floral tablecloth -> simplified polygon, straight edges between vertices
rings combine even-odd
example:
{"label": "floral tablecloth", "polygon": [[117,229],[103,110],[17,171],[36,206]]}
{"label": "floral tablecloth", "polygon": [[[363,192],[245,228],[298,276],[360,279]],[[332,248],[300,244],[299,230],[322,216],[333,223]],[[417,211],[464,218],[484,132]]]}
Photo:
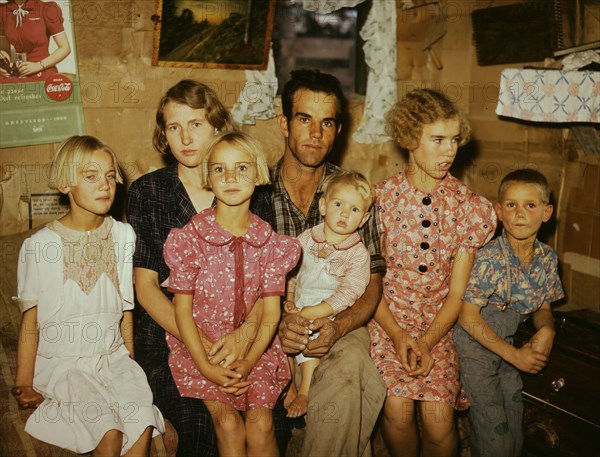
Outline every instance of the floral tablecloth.
{"label": "floral tablecloth", "polygon": [[592,123],[598,123],[600,119],[600,72],[584,71],[572,71],[525,69],[503,69],[501,76],[498,103],[496,110],[498,115],[538,122],[575,123],[581,122]]}

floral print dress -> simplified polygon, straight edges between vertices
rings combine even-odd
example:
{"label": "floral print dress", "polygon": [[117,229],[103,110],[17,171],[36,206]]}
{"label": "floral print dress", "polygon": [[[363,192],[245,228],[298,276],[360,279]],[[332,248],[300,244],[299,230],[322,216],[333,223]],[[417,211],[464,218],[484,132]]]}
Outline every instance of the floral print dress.
{"label": "floral print dress", "polygon": [[[209,208],[196,215],[182,229],[173,229],[165,242],[164,250],[165,260],[171,271],[168,281],[168,289],[175,293],[193,293],[193,316],[196,323],[212,341],[216,340],[240,326],[258,299],[263,297],[284,295],[285,290],[285,276],[296,264],[300,255],[300,244],[293,238],[275,233],[267,223],[253,214],[250,227],[244,236],[237,237],[225,230],[216,221],[214,208]],[[287,359],[276,336],[247,378],[253,382],[246,395],[236,396],[221,392],[218,385],[208,380],[200,373],[183,343],[168,333],[166,338],[170,349],[169,364],[176,384],[182,396],[217,401],[229,404],[241,411],[263,407],[272,409],[277,399],[290,380],[290,371]]]}
{"label": "floral print dress", "polygon": [[[377,203],[380,217],[380,229],[387,270],[383,280],[384,296],[398,324],[415,338],[419,338],[429,327],[441,307],[449,291],[453,261],[462,253],[473,253],[491,238],[496,226],[496,217],[490,202],[475,194],[461,182],[449,174],[431,193],[424,192],[411,185],[403,172],[376,185]],[[435,365],[427,377],[412,377],[403,370],[391,340],[381,326],[373,319],[368,325],[371,338],[371,355],[388,388],[388,395],[426,401],[445,402],[456,408],[463,408],[459,378],[458,359],[452,339],[451,331],[443,337],[432,350]]]}

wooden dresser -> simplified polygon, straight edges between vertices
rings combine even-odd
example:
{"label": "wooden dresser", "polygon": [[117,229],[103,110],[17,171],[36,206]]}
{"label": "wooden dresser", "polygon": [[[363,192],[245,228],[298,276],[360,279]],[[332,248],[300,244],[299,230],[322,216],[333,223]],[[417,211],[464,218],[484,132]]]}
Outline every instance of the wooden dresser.
{"label": "wooden dresser", "polygon": [[[585,310],[562,313],[554,312],[556,336],[549,364],[537,375],[522,374],[524,386],[523,394],[525,405],[524,420],[525,443],[523,457],[600,457],[600,313]],[[531,337],[535,331],[530,318],[520,328],[516,338],[516,347]]]}

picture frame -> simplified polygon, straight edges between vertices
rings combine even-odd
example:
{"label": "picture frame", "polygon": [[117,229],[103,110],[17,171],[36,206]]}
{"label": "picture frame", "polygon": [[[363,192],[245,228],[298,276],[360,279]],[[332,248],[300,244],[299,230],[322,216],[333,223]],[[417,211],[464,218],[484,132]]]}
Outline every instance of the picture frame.
{"label": "picture frame", "polygon": [[275,13],[275,0],[157,0],[157,12],[153,18],[155,25],[153,57],[152,63],[156,66],[216,69],[263,70],[267,68]]}

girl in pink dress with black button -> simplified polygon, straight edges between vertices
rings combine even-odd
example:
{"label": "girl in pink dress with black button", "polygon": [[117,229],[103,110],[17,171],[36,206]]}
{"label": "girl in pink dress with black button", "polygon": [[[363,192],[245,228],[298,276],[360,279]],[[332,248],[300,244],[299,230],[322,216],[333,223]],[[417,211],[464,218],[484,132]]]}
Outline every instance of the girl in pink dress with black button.
{"label": "girl in pink dress with black button", "polygon": [[[276,234],[268,224],[248,210],[255,185],[269,184],[269,173],[261,145],[247,135],[239,132],[230,132],[215,137],[207,147],[207,155],[203,163],[203,184],[213,192],[217,201],[215,207],[201,211],[182,228],[171,230],[164,247],[165,261],[171,270],[167,287],[174,293],[175,317],[182,341],[167,333],[167,342],[170,348],[169,363],[176,384],[182,396],[203,399],[210,413],[216,430],[219,455],[243,455],[278,456],[272,411],[279,396],[290,380],[290,371],[286,356],[275,333],[280,319],[280,297],[285,293],[285,276],[296,264],[300,255],[300,244],[291,237]],[[256,331],[247,335],[249,348],[246,356],[228,366],[211,364],[208,355],[209,343],[239,327],[254,306],[262,306]],[[223,391],[232,386],[237,386],[236,395]]]}
{"label": "girl in pink dress with black button", "polygon": [[[2,42],[1,57],[3,61],[0,70],[0,83],[40,81],[45,81],[48,76],[57,73],[56,65],[62,61],[70,54],[71,50],[67,35],[64,28],[64,19],[60,5],[55,2],[45,2],[38,0],[11,0],[6,3],[0,5],[0,38],[5,37],[8,43]],[[27,60],[20,63],[11,61],[10,44],[16,53],[25,53]],[[56,46],[52,53],[49,52],[50,37]]]}
{"label": "girl in pink dress with black button", "polygon": [[[400,147],[408,151],[408,163],[402,172],[378,184],[376,188],[383,253],[386,260],[387,271],[383,281],[384,294],[373,319],[369,324],[372,357],[388,388],[381,426],[382,435],[391,456],[418,456],[420,449],[423,456],[453,456],[458,448],[458,437],[453,410],[465,407],[459,380],[458,359],[451,336],[451,330],[459,314],[462,295],[468,281],[476,250],[492,238],[496,225],[496,217],[490,202],[475,193],[448,172],[459,148],[470,139],[470,128],[467,121],[452,102],[436,91],[420,89],[409,92],[387,115],[388,133]],[[420,438],[416,415],[418,410],[422,426]]]}

